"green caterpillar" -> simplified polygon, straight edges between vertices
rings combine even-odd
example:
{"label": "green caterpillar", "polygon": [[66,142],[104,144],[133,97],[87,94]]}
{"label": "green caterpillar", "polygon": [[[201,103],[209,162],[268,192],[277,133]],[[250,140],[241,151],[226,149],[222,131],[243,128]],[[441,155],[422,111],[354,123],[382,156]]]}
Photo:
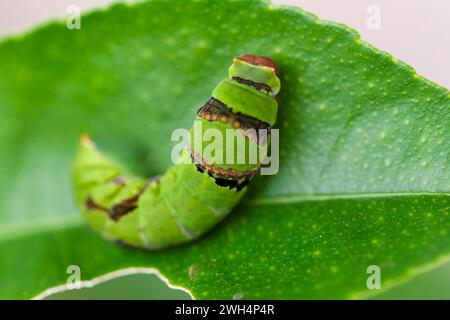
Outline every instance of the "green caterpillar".
{"label": "green caterpillar", "polygon": [[[214,156],[206,156],[200,151],[205,145],[201,142],[200,147],[193,141],[189,141],[189,147],[182,152],[180,163],[171,167],[161,177],[148,180],[138,177],[126,175],[121,167],[100,152],[87,136],[83,136],[74,164],[73,177],[76,201],[89,224],[106,238],[120,243],[149,250],[154,250],[190,241],[197,238],[209,230],[226,216],[235,206],[245,194],[246,186],[260,168],[262,158],[258,158],[257,163],[251,163],[248,159],[243,163],[233,164],[220,164]],[[223,134],[230,129],[240,132],[248,147],[257,146],[261,149],[269,144],[269,140],[262,139],[254,132],[261,129],[267,130],[270,138],[270,130],[276,119],[278,107],[275,97],[280,88],[277,65],[271,58],[261,56],[244,55],[234,59],[229,71],[229,78],[220,82],[213,91],[212,96],[197,112],[196,120],[206,129],[213,129]],[[228,145],[219,150],[223,159],[232,151]]]}

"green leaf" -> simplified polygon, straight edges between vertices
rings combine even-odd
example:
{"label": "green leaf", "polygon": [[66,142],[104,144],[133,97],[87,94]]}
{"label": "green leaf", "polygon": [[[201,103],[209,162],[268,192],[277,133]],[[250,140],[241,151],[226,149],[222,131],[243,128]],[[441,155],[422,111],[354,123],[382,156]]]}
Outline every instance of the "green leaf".
{"label": "green leaf", "polygon": [[[367,267],[375,264],[381,267],[382,288],[386,289],[446,260],[450,252],[449,181],[450,96],[448,91],[418,76],[412,68],[360,41],[356,33],[344,26],[324,21],[293,7],[274,7],[262,1],[182,1],[152,1],[136,5],[117,4],[108,9],[82,16],[81,30],[68,30],[63,23],[51,23],[22,37],[9,39],[0,44],[0,261],[0,298],[31,298],[48,288],[66,283],[68,265],[80,265],[82,279],[87,280],[118,269],[133,267],[157,268],[171,283],[188,289],[197,298],[360,298],[376,292],[366,289]],[[105,241],[84,225],[73,204],[70,185],[70,166],[80,134],[88,132],[103,149],[122,161],[133,171],[150,176],[163,172],[170,164],[170,133],[176,128],[190,126],[196,110],[208,98],[213,87],[222,79],[232,58],[243,53],[270,55],[281,65],[282,89],[280,96],[280,172],[274,176],[258,178],[253,184],[247,198],[224,223],[197,242],[158,252],[146,252],[126,249]]]}

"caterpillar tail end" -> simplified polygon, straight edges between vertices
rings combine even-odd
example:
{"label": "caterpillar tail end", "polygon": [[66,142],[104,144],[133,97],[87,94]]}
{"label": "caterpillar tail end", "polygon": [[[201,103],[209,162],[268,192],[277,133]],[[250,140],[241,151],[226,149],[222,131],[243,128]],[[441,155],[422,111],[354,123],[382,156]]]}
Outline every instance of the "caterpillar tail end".
{"label": "caterpillar tail end", "polygon": [[88,148],[92,148],[92,149],[96,147],[95,143],[92,140],[88,134],[84,134],[80,136],[80,141],[81,145]]}
{"label": "caterpillar tail end", "polygon": [[116,163],[97,148],[95,144],[87,134],[80,136],[80,144],[73,165],[73,172],[72,176],[75,199],[80,211],[90,226],[101,234],[104,238],[134,247],[145,248],[145,244],[141,238],[139,210],[140,204],[140,196],[147,191],[148,180],[127,174],[121,165]]}

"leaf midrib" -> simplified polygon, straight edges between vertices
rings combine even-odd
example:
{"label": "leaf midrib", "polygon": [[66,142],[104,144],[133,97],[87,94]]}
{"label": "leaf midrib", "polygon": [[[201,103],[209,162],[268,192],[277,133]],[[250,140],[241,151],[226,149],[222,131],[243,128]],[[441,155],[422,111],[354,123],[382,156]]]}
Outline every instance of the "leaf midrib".
{"label": "leaf midrib", "polygon": [[450,196],[450,193],[446,192],[372,192],[368,193],[346,193],[324,194],[298,194],[264,197],[256,197],[248,200],[244,200],[244,205],[254,205],[277,204],[281,204],[303,202],[341,200],[350,200],[370,198],[387,198],[400,197],[423,196]]}

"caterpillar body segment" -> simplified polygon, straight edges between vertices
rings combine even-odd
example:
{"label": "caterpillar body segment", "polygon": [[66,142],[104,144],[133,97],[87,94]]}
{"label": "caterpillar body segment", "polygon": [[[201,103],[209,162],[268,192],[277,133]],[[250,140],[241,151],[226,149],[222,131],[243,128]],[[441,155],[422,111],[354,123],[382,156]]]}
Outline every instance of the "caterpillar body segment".
{"label": "caterpillar body segment", "polygon": [[[200,173],[188,154],[184,155],[190,163],[173,166],[160,178],[148,181],[128,175],[116,164],[105,156],[93,145],[81,144],[74,170],[76,197],[84,215],[90,225],[108,239],[126,244],[151,250],[189,241],[195,239],[225,217],[245,193],[225,187],[218,188],[213,177]],[[210,188],[219,189],[202,198],[197,197]],[[95,158],[95,166],[91,160]]]}
{"label": "caterpillar body segment", "polygon": [[[76,201],[89,224],[106,238],[124,244],[150,250],[158,249],[190,241],[202,235],[227,216],[245,194],[247,184],[259,170],[262,158],[250,161],[248,152],[251,148],[266,151],[269,141],[271,126],[275,123],[278,106],[274,98],[280,88],[280,82],[276,74],[277,66],[270,58],[247,55],[234,59],[229,71],[229,78],[222,81],[213,91],[212,96],[198,111],[190,134],[195,136],[196,125],[200,124],[203,131],[213,129],[224,136],[232,129],[245,145],[244,154],[238,154],[242,150],[233,145],[225,144],[212,154],[203,151],[209,143],[192,141],[187,149],[183,151],[180,163],[171,167],[160,177],[148,180],[128,174],[119,165],[102,153],[88,137],[83,137],[73,166],[73,179]],[[227,156],[231,153],[237,157],[244,156],[245,161],[237,163],[228,161]],[[258,130],[266,130],[268,134],[265,139],[258,135]]]}

